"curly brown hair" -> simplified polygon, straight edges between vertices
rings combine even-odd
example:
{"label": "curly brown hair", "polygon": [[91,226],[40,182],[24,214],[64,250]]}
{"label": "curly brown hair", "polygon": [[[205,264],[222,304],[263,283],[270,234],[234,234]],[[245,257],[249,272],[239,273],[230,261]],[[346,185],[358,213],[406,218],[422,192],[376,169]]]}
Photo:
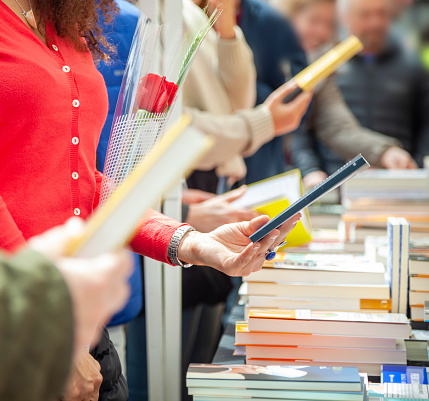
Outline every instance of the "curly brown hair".
{"label": "curly brown hair", "polygon": [[[86,51],[90,50],[96,60],[109,60],[109,54],[113,49],[105,38],[102,30],[99,26],[100,19],[103,19],[105,23],[111,22],[113,15],[118,13],[118,9],[115,0],[33,0],[38,21],[38,28],[43,34],[45,31],[45,22],[49,22],[55,28],[56,32],[59,36],[67,39],[80,51]],[[86,43],[82,42],[82,38],[86,38]]]}

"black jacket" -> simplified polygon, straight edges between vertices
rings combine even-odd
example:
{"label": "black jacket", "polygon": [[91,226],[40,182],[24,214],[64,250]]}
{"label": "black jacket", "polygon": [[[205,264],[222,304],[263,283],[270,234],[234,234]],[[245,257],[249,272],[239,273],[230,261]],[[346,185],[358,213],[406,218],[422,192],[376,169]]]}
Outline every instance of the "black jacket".
{"label": "black jacket", "polygon": [[105,327],[98,345],[89,352],[99,363],[101,367],[101,373],[103,377],[103,381],[99,393],[99,401],[127,401],[129,397],[128,386],[122,372],[121,364],[116,350],[113,344],[110,340],[108,332]]}
{"label": "black jacket", "polygon": [[[257,105],[262,104],[271,93],[307,66],[306,56],[290,23],[272,7],[264,1],[258,0],[241,0],[241,15],[239,19],[239,25],[253,53],[257,74]],[[286,136],[275,138],[265,144],[253,155],[245,160],[247,167],[246,183],[250,184],[287,171],[284,153],[284,143]]]}
{"label": "black jacket", "polygon": [[[410,54],[397,40],[390,38],[383,52],[373,57],[359,55],[355,57],[338,70],[336,76],[337,83],[347,104],[362,126],[392,137],[400,141],[405,150],[411,153],[419,165],[423,165],[423,157],[429,153],[429,77],[422,67],[416,55]],[[295,136],[293,147],[293,154],[295,165],[301,169],[304,175],[312,170],[321,169],[331,173],[341,166],[344,161],[315,140],[313,133],[307,131],[307,135]]]}

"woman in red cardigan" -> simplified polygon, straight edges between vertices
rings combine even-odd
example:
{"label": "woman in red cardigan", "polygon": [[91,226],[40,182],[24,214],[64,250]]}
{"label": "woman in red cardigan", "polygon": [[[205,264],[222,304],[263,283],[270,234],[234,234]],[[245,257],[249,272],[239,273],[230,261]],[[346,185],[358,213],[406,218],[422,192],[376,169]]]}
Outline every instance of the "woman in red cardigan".
{"label": "woman in red cardigan", "polygon": [[[93,57],[105,57],[101,46],[105,44],[97,24],[96,3],[107,19],[115,9],[114,0],[32,0],[0,0],[0,235],[0,247],[11,252],[19,248],[30,238],[64,222],[72,215],[86,219],[97,205],[102,175],[95,168],[96,148],[107,113],[108,103],[104,81],[94,66]],[[265,216],[243,223],[225,226],[207,234],[197,233],[188,226],[153,211],[143,222],[131,245],[134,251],[167,263],[209,265],[230,275],[246,275],[261,268],[266,251],[274,247],[285,237],[299,217],[294,218],[258,244],[252,244],[248,237],[269,219]],[[93,385],[91,396],[64,399],[98,399],[98,387]],[[84,381],[87,370],[78,367],[74,374]]]}

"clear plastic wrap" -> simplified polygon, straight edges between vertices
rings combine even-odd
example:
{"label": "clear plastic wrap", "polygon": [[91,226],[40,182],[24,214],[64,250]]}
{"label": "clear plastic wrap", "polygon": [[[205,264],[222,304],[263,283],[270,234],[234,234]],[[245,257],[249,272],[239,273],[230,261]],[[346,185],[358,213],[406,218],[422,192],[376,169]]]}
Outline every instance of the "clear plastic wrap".
{"label": "clear plastic wrap", "polygon": [[141,16],[135,33],[121,86],[110,135],[101,189],[100,204],[104,203],[123,180],[134,170],[162,136],[178,95],[200,45],[206,35],[220,14],[216,9],[209,18],[202,12],[200,19],[193,24],[193,29],[183,37],[177,34],[177,27],[171,26],[158,26],[154,24],[145,16]]}

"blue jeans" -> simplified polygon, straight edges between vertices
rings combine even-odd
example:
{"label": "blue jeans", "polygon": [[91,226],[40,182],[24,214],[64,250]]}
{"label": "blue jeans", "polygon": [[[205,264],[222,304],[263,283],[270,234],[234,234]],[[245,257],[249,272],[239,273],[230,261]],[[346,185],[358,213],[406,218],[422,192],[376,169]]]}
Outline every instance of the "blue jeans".
{"label": "blue jeans", "polygon": [[148,401],[147,363],[146,342],[146,324],[144,315],[140,315],[127,325],[127,376],[129,391],[129,401]]}

